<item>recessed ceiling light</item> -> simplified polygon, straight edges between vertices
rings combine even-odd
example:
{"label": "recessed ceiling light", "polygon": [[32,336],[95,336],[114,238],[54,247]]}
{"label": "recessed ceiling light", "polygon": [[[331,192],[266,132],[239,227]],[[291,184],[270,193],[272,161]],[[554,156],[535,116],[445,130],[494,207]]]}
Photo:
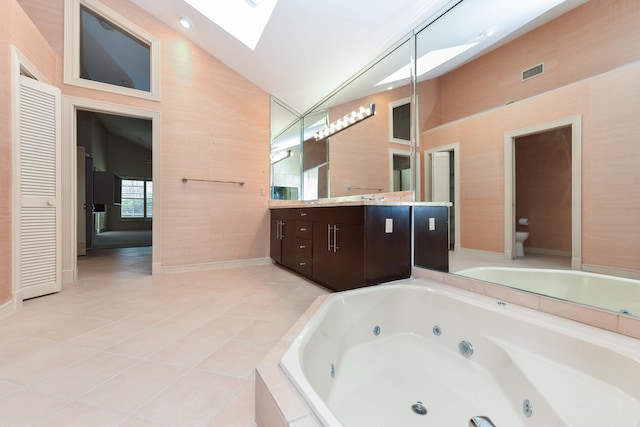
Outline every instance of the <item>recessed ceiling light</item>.
{"label": "recessed ceiling light", "polygon": [[179,21],[182,26],[187,29],[191,29],[193,26],[192,22],[186,17],[182,16],[183,17],[180,17]]}

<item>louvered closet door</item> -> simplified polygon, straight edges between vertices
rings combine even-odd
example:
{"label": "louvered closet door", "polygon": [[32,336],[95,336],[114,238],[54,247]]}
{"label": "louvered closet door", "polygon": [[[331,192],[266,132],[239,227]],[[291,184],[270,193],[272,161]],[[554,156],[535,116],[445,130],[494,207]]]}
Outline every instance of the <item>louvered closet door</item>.
{"label": "louvered closet door", "polygon": [[56,88],[22,76],[19,101],[19,192],[20,196],[19,217],[20,224],[18,241],[19,265],[18,279],[25,299],[61,291],[61,243],[60,232],[61,228],[60,151],[60,91]]}

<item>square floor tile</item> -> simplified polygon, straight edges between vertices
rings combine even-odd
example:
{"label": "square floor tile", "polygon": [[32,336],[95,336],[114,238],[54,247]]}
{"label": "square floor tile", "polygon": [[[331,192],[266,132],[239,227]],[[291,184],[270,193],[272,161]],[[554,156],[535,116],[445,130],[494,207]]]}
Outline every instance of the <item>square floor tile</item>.
{"label": "square floor tile", "polygon": [[271,347],[252,343],[232,340],[227,343],[197,366],[196,369],[233,376],[246,379],[252,374],[257,364],[266,354]]}
{"label": "square floor tile", "polygon": [[35,424],[34,427],[118,427],[128,417],[123,414],[78,403],[73,402],[68,405],[60,409],[40,422]]}
{"label": "square floor tile", "polygon": [[184,369],[154,362],[142,361],[84,395],[78,400],[98,407],[120,411],[133,415],[145,404],[162,392],[165,388],[178,379],[178,377],[186,372]]}
{"label": "square floor tile", "polygon": [[144,419],[173,426],[190,427],[206,427],[215,414],[233,397],[235,393],[243,384],[242,380],[226,376],[196,371],[192,371],[171,386],[142,409],[136,416]]}

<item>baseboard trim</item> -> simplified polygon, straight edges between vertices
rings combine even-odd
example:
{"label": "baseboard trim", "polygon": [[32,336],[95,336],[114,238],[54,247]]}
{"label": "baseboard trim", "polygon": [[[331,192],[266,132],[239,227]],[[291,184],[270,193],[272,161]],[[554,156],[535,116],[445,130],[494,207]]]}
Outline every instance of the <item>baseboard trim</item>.
{"label": "baseboard trim", "polygon": [[582,264],[582,270],[594,273],[609,275],[633,279],[640,280],[640,271],[638,270],[619,268],[605,266],[586,264]]}
{"label": "baseboard trim", "polygon": [[75,270],[71,269],[73,270],[63,270],[62,273],[62,284],[63,286],[71,284],[75,282],[77,277],[77,269]]}
{"label": "baseboard trim", "polygon": [[538,254],[556,256],[560,256],[570,258],[572,255],[571,251],[567,251],[550,249],[541,248],[527,247],[525,245],[524,249],[525,253]]}
{"label": "baseboard trim", "polygon": [[0,319],[3,319],[13,314],[22,309],[23,305],[22,289],[14,294],[10,300],[0,306]]}
{"label": "baseboard trim", "polygon": [[460,247],[459,251],[461,254],[472,255],[489,258],[498,259],[502,260],[505,259],[505,254],[501,252],[496,252],[473,249]]}
{"label": "baseboard trim", "polygon": [[266,257],[264,258],[259,258],[242,260],[238,260],[218,262],[200,264],[196,264],[177,266],[153,266],[152,270],[155,275],[156,271],[161,274],[170,273],[178,273],[211,270],[246,267],[273,264],[272,258]]}

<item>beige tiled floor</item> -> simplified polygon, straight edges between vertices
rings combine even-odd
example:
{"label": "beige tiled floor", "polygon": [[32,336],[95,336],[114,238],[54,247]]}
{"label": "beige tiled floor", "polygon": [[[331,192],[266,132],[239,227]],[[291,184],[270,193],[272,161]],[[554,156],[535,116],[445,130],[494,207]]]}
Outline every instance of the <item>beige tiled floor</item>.
{"label": "beige tiled floor", "polygon": [[157,426],[254,427],[254,369],[256,364],[324,289],[272,265],[150,276],[150,248],[95,250],[79,260],[79,280],[59,293],[25,301],[23,310],[0,322],[0,426],[91,426],[150,427]]}

